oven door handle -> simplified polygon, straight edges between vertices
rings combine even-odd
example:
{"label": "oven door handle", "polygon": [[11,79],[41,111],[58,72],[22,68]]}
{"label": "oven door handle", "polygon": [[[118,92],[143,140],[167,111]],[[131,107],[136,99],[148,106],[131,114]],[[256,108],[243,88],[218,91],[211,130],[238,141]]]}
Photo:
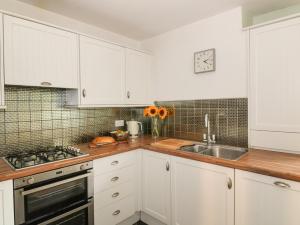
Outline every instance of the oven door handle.
{"label": "oven door handle", "polygon": [[21,195],[24,196],[38,192],[44,190],[54,187],[71,182],[77,180],[88,177],[92,175],[91,171],[89,171],[85,174],[81,175],[67,179],[53,183],[39,187],[25,191],[21,191]]}
{"label": "oven door handle", "polygon": [[88,208],[93,205],[93,200],[88,200],[90,201],[86,204],[72,210],[58,216],[50,219],[44,222],[37,224],[40,225],[47,225],[51,223],[53,223],[68,216],[72,214],[80,211],[84,209]]}

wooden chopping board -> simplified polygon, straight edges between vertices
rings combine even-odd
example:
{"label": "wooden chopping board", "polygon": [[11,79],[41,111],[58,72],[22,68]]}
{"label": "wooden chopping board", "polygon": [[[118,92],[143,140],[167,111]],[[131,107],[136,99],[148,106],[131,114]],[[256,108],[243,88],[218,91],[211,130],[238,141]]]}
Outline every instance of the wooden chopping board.
{"label": "wooden chopping board", "polygon": [[181,146],[190,145],[194,144],[196,142],[186,140],[178,139],[165,139],[151,144],[152,146],[157,147],[165,148],[175,150],[180,148]]}

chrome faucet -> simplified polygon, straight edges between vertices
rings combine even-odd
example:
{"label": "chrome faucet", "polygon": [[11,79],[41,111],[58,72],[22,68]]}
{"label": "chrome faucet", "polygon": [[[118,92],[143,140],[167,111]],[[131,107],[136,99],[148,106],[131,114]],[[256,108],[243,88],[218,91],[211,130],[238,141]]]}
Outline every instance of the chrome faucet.
{"label": "chrome faucet", "polygon": [[209,115],[207,114],[205,114],[205,126],[207,129],[207,134],[204,133],[203,136],[203,142],[206,142],[209,146],[209,144],[213,144],[216,143],[216,138],[214,134],[211,135],[211,131],[210,124]]}

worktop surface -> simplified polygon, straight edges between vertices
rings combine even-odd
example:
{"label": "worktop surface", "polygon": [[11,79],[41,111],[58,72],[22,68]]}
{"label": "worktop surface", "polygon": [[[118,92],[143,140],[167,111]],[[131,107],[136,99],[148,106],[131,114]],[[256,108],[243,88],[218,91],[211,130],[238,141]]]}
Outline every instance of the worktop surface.
{"label": "worktop surface", "polygon": [[[140,148],[148,150],[171,155],[199,161],[243,170],[290,180],[299,181],[300,183],[300,155],[254,149],[250,149],[248,153],[243,156],[238,160],[234,161],[205,156],[195,153],[178,150],[176,146],[167,145],[163,146],[152,144],[163,139],[154,140],[149,137],[143,137],[131,142],[114,145],[109,145],[91,149],[87,144],[82,144],[77,146],[84,152],[88,153],[90,155],[78,158],[60,161],[30,168],[15,171],[2,159],[0,159],[0,181],[18,178],[35,174],[68,166],[83,162],[84,162],[125,152],[138,149]],[[190,142],[183,141],[185,144]]]}

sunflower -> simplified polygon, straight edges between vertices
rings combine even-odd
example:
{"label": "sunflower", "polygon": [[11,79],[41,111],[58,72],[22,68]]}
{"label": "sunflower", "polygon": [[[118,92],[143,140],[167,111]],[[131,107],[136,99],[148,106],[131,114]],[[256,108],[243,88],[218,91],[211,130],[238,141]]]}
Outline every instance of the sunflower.
{"label": "sunflower", "polygon": [[149,107],[146,107],[144,110],[143,115],[144,113],[144,117],[148,117],[149,115]]}
{"label": "sunflower", "polygon": [[164,107],[160,107],[158,110],[158,114],[161,120],[164,120],[168,115],[168,110]]}
{"label": "sunflower", "polygon": [[158,112],[158,108],[155,106],[149,106],[148,108],[148,112],[150,117],[154,117],[157,116]]}

